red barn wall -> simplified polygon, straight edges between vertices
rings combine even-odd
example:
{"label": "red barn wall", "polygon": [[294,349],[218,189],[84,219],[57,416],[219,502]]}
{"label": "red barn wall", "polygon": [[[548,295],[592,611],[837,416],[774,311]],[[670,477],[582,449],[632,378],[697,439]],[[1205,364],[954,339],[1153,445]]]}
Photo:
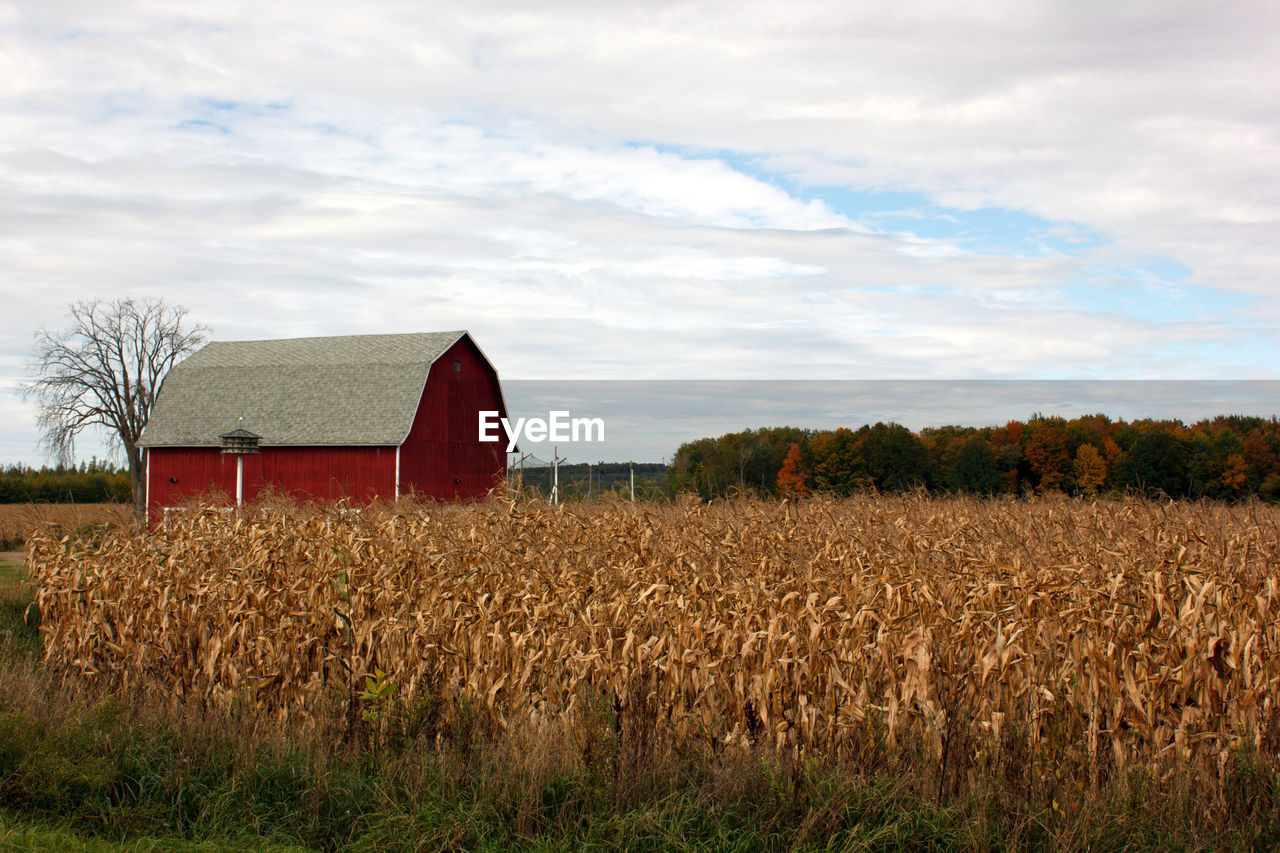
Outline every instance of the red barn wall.
{"label": "red barn wall", "polygon": [[245,501],[254,500],[262,489],[277,492],[301,500],[336,500],[345,498],[364,503],[380,496],[389,500],[395,496],[395,447],[266,447],[259,454],[245,456]]}
{"label": "red barn wall", "polygon": [[505,415],[496,373],[468,337],[464,337],[443,354],[432,366],[409,434],[401,448],[400,485],[402,494],[414,493],[441,499],[471,499],[483,497],[493,487],[503,482],[506,469],[505,442],[485,443],[479,441],[478,414],[480,410],[493,410]]}
{"label": "red barn wall", "polygon": [[214,490],[220,491],[234,501],[236,484],[236,462],[234,456],[222,454],[218,448],[164,448],[151,448],[148,452],[148,478],[147,491],[149,507],[156,508],[178,505],[196,496],[203,496]]}
{"label": "red barn wall", "polygon": [[[395,447],[265,447],[257,454],[244,456],[243,498],[246,503],[254,500],[264,491],[282,493],[300,500],[333,500],[348,498],[358,502],[367,502],[379,496],[389,499],[394,496]],[[151,508],[177,505],[215,489],[224,493],[228,502],[235,503],[237,459],[233,454],[222,454],[219,448],[154,448],[150,450],[148,503]]]}

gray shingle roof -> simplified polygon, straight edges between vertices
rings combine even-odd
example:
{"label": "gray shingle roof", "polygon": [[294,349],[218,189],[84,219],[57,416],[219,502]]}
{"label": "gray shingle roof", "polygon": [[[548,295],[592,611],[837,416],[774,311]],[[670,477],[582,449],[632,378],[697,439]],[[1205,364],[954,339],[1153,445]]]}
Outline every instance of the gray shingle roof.
{"label": "gray shingle roof", "polygon": [[241,427],[262,436],[261,446],[389,446],[402,444],[410,428],[432,363],[465,334],[465,330],[416,334],[372,335],[210,343],[173,368],[166,378],[140,441],[141,446],[219,446],[219,435]]}

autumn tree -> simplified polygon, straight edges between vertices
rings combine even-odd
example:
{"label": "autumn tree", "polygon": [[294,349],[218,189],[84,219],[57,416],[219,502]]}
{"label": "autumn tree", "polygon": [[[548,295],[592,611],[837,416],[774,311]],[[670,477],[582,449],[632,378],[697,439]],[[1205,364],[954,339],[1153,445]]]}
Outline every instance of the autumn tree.
{"label": "autumn tree", "polygon": [[717,438],[704,438],[682,444],[675,453],[663,484],[665,493],[674,494],[691,489],[704,499],[711,499],[739,491],[774,494],[778,474],[790,446],[794,443],[806,448],[813,431],[790,427],[774,427],[723,434]]}
{"label": "autumn tree", "polygon": [[787,453],[777,477],[777,491],[784,497],[802,497],[809,495],[809,490],[806,484],[807,473],[803,465],[799,443],[792,443]]}
{"label": "autumn tree", "polygon": [[702,499],[709,499],[723,492],[727,485],[721,478],[722,474],[719,456],[719,444],[716,439],[707,437],[684,443],[678,448],[667,471],[663,488],[669,495],[693,489]]}
{"label": "autumn tree", "polygon": [[845,495],[870,487],[871,479],[867,472],[866,463],[862,455],[859,438],[851,429],[841,427],[831,432],[820,433],[811,440],[809,445],[812,462],[812,477],[815,490]]}
{"label": "autumn tree", "polygon": [[1224,465],[1222,479],[1223,485],[1238,497],[1244,490],[1248,479],[1249,466],[1242,453],[1236,453],[1229,456]]}
{"label": "autumn tree", "polygon": [[968,440],[980,432],[975,428],[955,425],[946,425],[941,427],[927,427],[920,430],[918,435],[928,454],[931,474],[936,483],[950,486],[951,475],[957,464],[963,448]]}
{"label": "autumn tree", "polygon": [[1061,490],[1065,484],[1070,459],[1064,420],[1058,418],[1034,418],[1028,428],[1029,436],[1024,447],[1023,455],[1034,478],[1037,493],[1042,493]]}
{"label": "autumn tree", "polygon": [[1260,489],[1263,483],[1269,475],[1277,471],[1277,455],[1263,429],[1255,428],[1244,436],[1243,445],[1243,456],[1249,467],[1249,480],[1254,489]]}
{"label": "autumn tree", "polygon": [[74,456],[75,441],[87,427],[105,429],[113,450],[123,451],[129,471],[133,501],[140,515],[145,512],[144,451],[137,445],[169,368],[203,344],[205,328],[185,324],[186,308],[167,305],[163,300],[138,301],[128,299],[79,301],[70,306],[71,326],[61,331],[38,330],[31,362],[32,381],[22,387],[23,398],[35,401],[42,449],[68,464]]}
{"label": "autumn tree", "polygon": [[1107,476],[1107,463],[1101,452],[1093,444],[1083,444],[1078,448],[1074,463],[1074,471],[1076,483],[1082,494],[1091,497],[1095,496],[1106,482]]}

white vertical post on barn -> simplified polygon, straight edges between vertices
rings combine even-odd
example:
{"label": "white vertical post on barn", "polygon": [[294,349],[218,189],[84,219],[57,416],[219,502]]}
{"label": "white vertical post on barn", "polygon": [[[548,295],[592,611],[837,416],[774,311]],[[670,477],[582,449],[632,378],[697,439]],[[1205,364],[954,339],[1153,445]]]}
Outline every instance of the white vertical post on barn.
{"label": "white vertical post on barn", "polygon": [[397,446],[395,455],[394,488],[394,499],[398,500],[400,493],[400,473],[401,447]]}
{"label": "white vertical post on barn", "polygon": [[243,506],[243,477],[244,455],[259,453],[259,441],[261,437],[241,428],[232,431],[219,436],[222,442],[222,454],[235,454],[237,458],[236,493],[236,507]]}

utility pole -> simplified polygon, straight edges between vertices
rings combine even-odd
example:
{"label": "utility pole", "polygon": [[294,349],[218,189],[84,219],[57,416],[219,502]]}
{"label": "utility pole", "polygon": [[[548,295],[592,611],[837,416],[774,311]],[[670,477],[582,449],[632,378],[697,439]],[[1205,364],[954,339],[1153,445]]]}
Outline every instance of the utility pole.
{"label": "utility pole", "polygon": [[559,501],[558,480],[558,469],[560,462],[558,455],[558,446],[553,446],[552,485],[550,498],[549,502],[554,505],[558,505]]}
{"label": "utility pole", "polygon": [[635,500],[634,466],[634,462],[629,462],[630,478],[630,499],[633,503]]}
{"label": "utility pole", "polygon": [[512,468],[512,478],[511,476],[513,490],[518,498],[523,496],[523,481],[525,462],[532,454],[522,452],[518,461]]}

